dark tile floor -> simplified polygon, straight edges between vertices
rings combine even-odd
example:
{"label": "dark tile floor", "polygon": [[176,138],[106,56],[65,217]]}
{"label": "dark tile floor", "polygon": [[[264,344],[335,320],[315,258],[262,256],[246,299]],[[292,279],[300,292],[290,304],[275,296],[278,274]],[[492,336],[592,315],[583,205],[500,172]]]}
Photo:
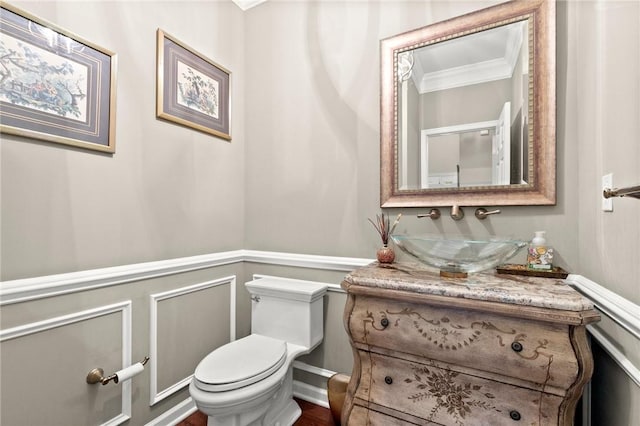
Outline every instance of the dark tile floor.
{"label": "dark tile floor", "polygon": [[[330,410],[326,408],[299,399],[295,399],[302,409],[302,415],[293,426],[335,426]],[[188,418],[177,424],[177,426],[207,426],[207,416],[198,411],[190,416]]]}

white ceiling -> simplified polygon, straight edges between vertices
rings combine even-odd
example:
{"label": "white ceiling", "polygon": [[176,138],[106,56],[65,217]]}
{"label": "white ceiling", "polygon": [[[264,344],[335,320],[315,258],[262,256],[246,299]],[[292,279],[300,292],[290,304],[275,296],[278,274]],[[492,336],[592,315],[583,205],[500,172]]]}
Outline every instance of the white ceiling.
{"label": "white ceiling", "polygon": [[524,29],[527,21],[522,21],[427,46],[414,51],[413,80],[421,93],[506,78],[510,78],[513,74],[522,46]]}
{"label": "white ceiling", "polygon": [[266,1],[268,0],[232,0],[238,7],[244,11],[245,11]]}

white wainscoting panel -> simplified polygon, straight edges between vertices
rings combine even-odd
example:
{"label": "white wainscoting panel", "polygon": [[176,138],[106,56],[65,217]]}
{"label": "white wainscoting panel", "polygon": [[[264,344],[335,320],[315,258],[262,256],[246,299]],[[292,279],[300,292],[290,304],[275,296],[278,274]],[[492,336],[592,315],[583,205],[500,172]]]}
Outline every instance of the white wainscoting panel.
{"label": "white wainscoting panel", "polygon": [[[0,282],[0,306],[138,281],[152,278],[244,262],[348,272],[372,262],[373,259],[339,257],[247,250],[237,250],[190,257],[47,276]],[[640,310],[639,306],[580,275],[569,275],[566,282],[590,299],[598,309],[634,336],[640,340]],[[101,315],[104,309],[122,310],[125,323],[123,327],[123,339],[129,339],[122,344],[127,348],[123,354],[123,366],[130,365],[131,301],[119,304],[0,331],[0,341],[18,337],[51,327],[56,327],[78,320],[84,315]],[[640,386],[640,370],[626,357],[593,325],[587,329],[633,381]],[[162,297],[178,297],[181,291],[197,291],[186,288],[152,296],[151,353],[152,361],[157,355],[156,335],[157,327],[155,306]],[[123,411],[121,418],[115,419],[109,424],[116,425],[127,419],[130,414],[131,404],[130,389],[126,383],[123,387]],[[151,405],[189,383],[190,376],[169,389],[158,392],[156,388],[151,389]],[[321,402],[324,398],[314,390],[298,385],[299,398]],[[235,291],[231,291],[232,314],[230,320],[231,336],[235,337]],[[223,279],[200,284],[204,286],[225,284]],[[342,292],[338,284],[329,284],[329,291]],[[317,368],[312,366],[305,367],[296,362],[295,367],[307,371]],[[157,371],[152,371],[151,382],[157,384]],[[319,372],[314,370],[313,373],[324,377],[332,372]],[[156,363],[152,362],[149,369],[153,370]]]}
{"label": "white wainscoting panel", "polygon": [[638,387],[640,387],[640,369],[633,364],[617,347],[617,346],[601,333],[598,328],[588,324],[587,329],[591,335],[602,347]]}
{"label": "white wainscoting panel", "polygon": [[190,384],[193,374],[186,377],[169,387],[165,389],[158,391],[157,387],[158,379],[157,358],[158,360],[158,304],[160,301],[181,296],[205,289],[222,285],[230,285],[230,316],[229,321],[230,341],[235,340],[236,316],[236,276],[225,277],[160,293],[150,295],[150,358],[157,361],[151,363],[150,370],[150,406],[152,406]]}
{"label": "white wainscoting panel", "polygon": [[[131,360],[132,340],[132,318],[131,309],[132,301],[126,301],[53,318],[7,329],[0,330],[0,342],[25,336],[68,325],[119,312],[121,312],[122,318],[122,368],[126,368],[132,364]],[[131,418],[132,408],[132,395],[131,380],[127,380],[119,384],[122,390],[121,413],[108,421],[102,424],[102,426],[116,426],[125,422]]]}
{"label": "white wainscoting panel", "polygon": [[[570,274],[565,281],[592,301],[598,310],[633,335],[636,339],[640,339],[640,306],[639,306],[594,282],[582,276]],[[593,338],[594,338],[636,385],[640,387],[640,369],[636,366],[620,351],[615,343],[610,341],[604,334],[599,331],[597,324],[587,325],[587,329]]]}
{"label": "white wainscoting panel", "polygon": [[189,397],[146,424],[144,426],[171,426],[175,425],[197,411],[195,403],[191,397]]}

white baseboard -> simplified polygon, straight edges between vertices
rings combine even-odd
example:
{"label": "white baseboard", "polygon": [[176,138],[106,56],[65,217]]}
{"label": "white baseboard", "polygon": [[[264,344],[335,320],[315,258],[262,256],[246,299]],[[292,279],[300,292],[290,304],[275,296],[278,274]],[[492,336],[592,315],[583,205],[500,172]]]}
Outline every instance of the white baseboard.
{"label": "white baseboard", "polygon": [[325,408],[329,408],[328,397],[327,390],[298,381],[294,380],[293,383],[293,395],[298,398]]}
{"label": "white baseboard", "polygon": [[[181,402],[144,426],[174,426],[197,411],[195,403],[191,397],[189,397]],[[329,407],[327,390],[294,380],[293,385],[293,393],[295,397],[314,404],[327,408]]]}
{"label": "white baseboard", "polygon": [[[294,396],[306,401],[329,409],[328,394],[326,387],[322,388],[298,381],[294,380],[293,387]],[[294,361],[293,366],[296,369],[322,377],[327,379],[333,376],[336,372],[315,366],[299,361]]]}

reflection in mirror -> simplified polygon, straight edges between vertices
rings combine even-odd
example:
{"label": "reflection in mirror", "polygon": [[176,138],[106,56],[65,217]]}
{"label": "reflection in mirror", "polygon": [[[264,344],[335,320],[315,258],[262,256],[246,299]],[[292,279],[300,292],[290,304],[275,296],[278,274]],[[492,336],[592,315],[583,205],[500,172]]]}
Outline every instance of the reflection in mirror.
{"label": "reflection in mirror", "polygon": [[527,184],[522,173],[530,155],[521,133],[529,130],[522,127],[521,119],[528,116],[529,59],[528,28],[527,21],[522,21],[405,52],[399,55],[398,64],[400,121],[407,124],[398,128],[399,188],[406,189]]}
{"label": "reflection in mirror", "polygon": [[383,207],[402,206],[429,206],[459,204],[474,205],[555,204],[555,61],[555,8],[551,0],[509,2],[383,40],[381,44],[382,69],[381,126],[381,203]]}

